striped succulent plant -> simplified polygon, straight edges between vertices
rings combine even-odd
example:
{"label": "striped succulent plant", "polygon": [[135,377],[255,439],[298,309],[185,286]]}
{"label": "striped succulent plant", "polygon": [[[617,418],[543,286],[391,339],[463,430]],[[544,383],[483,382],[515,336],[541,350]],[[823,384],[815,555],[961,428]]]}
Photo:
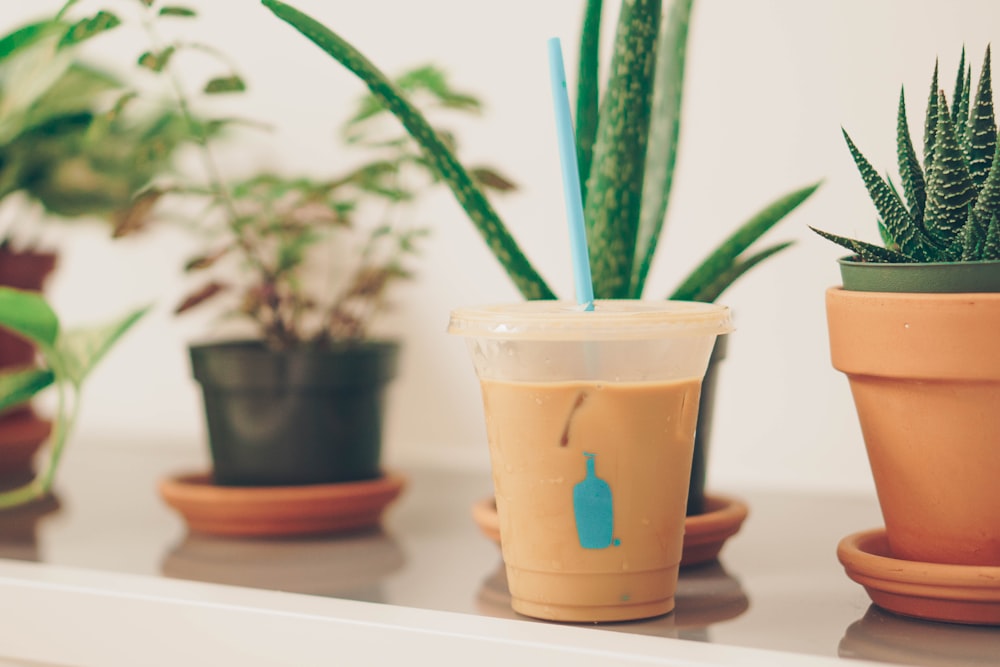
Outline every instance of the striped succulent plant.
{"label": "striped succulent plant", "polygon": [[[622,0],[608,80],[603,97],[599,98],[599,52],[602,0],[587,0],[581,41],[577,102],[576,132],[595,296],[599,298],[641,298],[665,219],[677,153],[686,45],[693,0],[673,0],[667,19],[661,23],[662,0]],[[263,0],[263,4],[363,80],[376,98],[394,114],[416,140],[525,298],[554,298],[554,293],[535,269],[472,178],[422,116],[379,69],[340,36],[308,16],[277,0]],[[675,299],[712,301],[747,270],[791,244],[781,243],[758,250],[750,249],[756,240],[807,198],[817,188],[817,183],[779,198],[736,229],[669,296]]]}
{"label": "striped succulent plant", "polygon": [[821,235],[851,250],[859,261],[881,263],[963,262],[1000,259],[1000,160],[995,159],[998,146],[991,80],[990,50],[987,46],[975,96],[972,100],[971,67],[966,65],[964,48],[957,74],[952,106],[950,110],[944,92],[939,89],[937,64],[934,70],[926,113],[922,165],[916,154],[908,127],[904,93],[900,94],[897,125],[898,163],[904,201],[891,179],[881,177],[845,132],[846,142],[879,215],[879,229],[884,247],[815,230]]}

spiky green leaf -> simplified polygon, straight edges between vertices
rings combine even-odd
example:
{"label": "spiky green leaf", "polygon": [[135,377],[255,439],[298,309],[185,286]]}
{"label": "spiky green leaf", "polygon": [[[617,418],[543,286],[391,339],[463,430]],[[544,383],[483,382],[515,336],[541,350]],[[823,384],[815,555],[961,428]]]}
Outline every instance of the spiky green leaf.
{"label": "spiky green leaf", "polygon": [[975,100],[968,123],[968,162],[970,174],[977,188],[982,188],[992,166],[997,140],[997,130],[994,109],[991,79],[991,51],[988,45],[985,55],[979,79]]}
{"label": "spiky green leaf", "polygon": [[630,288],[632,297],[637,298],[641,296],[666,219],[678,148],[680,132],[683,86],[688,37],[693,0],[675,0],[666,18],[657,47],[656,69],[640,216],[636,242],[636,254]]}
{"label": "spiky green leaf", "polygon": [[213,78],[206,83],[202,91],[207,94],[218,94],[242,92],[246,90],[246,85],[244,81],[240,76],[234,74],[232,75]]}
{"label": "spiky green leaf", "polygon": [[982,256],[982,260],[1000,260],[1000,216],[994,214],[991,220],[988,228]]}
{"label": "spiky green leaf", "polygon": [[586,185],[591,167],[598,123],[599,97],[599,73],[601,20],[603,4],[602,0],[588,0],[585,11],[580,43],[576,100],[575,131],[579,177],[581,185],[581,197],[586,200]]}
{"label": "spiky green leaf", "polygon": [[[951,115],[952,124],[957,127],[964,124],[961,115],[961,102],[963,93],[966,89],[966,55],[964,45],[961,52],[960,61],[957,70],[952,98],[953,104]],[[966,110],[968,107],[968,100],[966,97]]]}
{"label": "spiky green leaf", "polygon": [[58,43],[57,48],[64,48],[78,44],[116,27],[122,22],[114,13],[102,10],[93,16],[81,19],[69,27]]}
{"label": "spiky green leaf", "polygon": [[824,238],[837,244],[853,252],[862,261],[876,263],[912,263],[918,260],[909,257],[902,253],[884,248],[870,243],[832,234],[809,226],[811,230]]}
{"label": "spiky green leaf", "polygon": [[933,246],[924,236],[914,222],[908,211],[901,205],[900,201],[888,185],[874,169],[870,163],[858,149],[845,129],[843,133],[853,159],[872,200],[889,236],[900,247],[900,252],[917,260],[926,260]]}
{"label": "spiky green leaf", "polygon": [[622,4],[615,37],[608,84],[600,110],[592,166],[588,181],[584,209],[595,297],[600,298],[625,298],[629,296],[636,246],[650,117],[660,12],[660,3],[656,0],[636,0]]}
{"label": "spiky green leaf", "polygon": [[477,228],[495,256],[501,263],[525,299],[553,299],[555,295],[527,259],[487,199],[455,156],[444,144],[422,114],[400,95],[388,78],[354,47],[332,31],[305,14],[277,0],[262,0],[265,6],[360,78],[377,98],[390,109],[419,144],[436,172],[450,187],[456,198]]}
{"label": "spiky green leaf", "polygon": [[[927,175],[924,227],[927,233],[941,248],[954,248],[958,240],[958,234],[967,219],[969,207],[974,203],[976,194],[963,153],[958,143],[944,94],[940,93],[938,104],[938,116],[933,159]],[[911,254],[902,242],[901,247],[909,254]]]}
{"label": "spiky green leaf", "polygon": [[970,118],[969,114],[970,100],[971,76],[971,66],[967,66],[962,93],[956,103],[956,108],[953,115],[956,119],[954,123],[956,136],[963,155],[968,156],[970,150],[969,135],[967,130]]}
{"label": "spiky green leaf", "polygon": [[973,261],[981,259],[984,249],[987,230],[987,226],[978,224],[972,208],[970,206],[967,222],[960,232],[959,236],[962,248],[960,261]]}
{"label": "spiky green leaf", "polygon": [[994,146],[994,154],[991,159],[992,165],[973,207],[970,222],[978,227],[978,231],[984,235],[994,215],[1000,215],[1000,160],[997,159],[1000,154],[1000,144]]}
{"label": "spiky green leaf", "polygon": [[42,390],[51,385],[55,377],[52,371],[47,369],[27,368],[0,371],[0,412],[8,408],[25,403]]}
{"label": "spiky green leaf", "polygon": [[37,344],[47,347],[54,345],[59,333],[59,324],[57,316],[45,300],[39,293],[20,290],[0,285],[0,327],[5,328]]}
{"label": "spiky green leaf", "polygon": [[118,339],[147,312],[149,308],[143,308],[132,312],[124,317],[109,324],[69,331],[60,336],[57,343],[56,350],[67,378],[78,388],[94,367],[106,354]]}
{"label": "spiky green leaf", "polygon": [[911,218],[918,224],[922,224],[925,202],[925,181],[923,171],[916,155],[908,125],[904,91],[901,87],[897,118],[897,151],[898,165],[903,188]]}
{"label": "spiky green leaf", "polygon": [[938,92],[939,69],[938,61],[936,59],[932,78],[925,117],[924,136],[924,169],[926,173],[929,169],[933,159],[933,154],[935,137],[938,115]]}
{"label": "spiky green leaf", "polygon": [[691,300],[714,284],[721,290],[726,288],[725,284],[719,285],[720,276],[729,271],[736,261],[754,242],[808,198],[819,187],[820,183],[816,183],[790,193],[770,203],[739,227],[728,237],[699,265],[686,277],[672,295],[672,299]]}

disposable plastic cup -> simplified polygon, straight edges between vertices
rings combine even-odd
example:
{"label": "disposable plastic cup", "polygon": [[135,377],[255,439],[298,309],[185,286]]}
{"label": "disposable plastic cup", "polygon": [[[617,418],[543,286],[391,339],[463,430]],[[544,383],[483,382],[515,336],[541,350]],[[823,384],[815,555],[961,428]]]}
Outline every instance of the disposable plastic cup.
{"label": "disposable plastic cup", "polygon": [[688,486],[701,383],[716,337],[732,330],[729,309],[721,305],[663,301],[598,300],[590,313],[571,302],[543,301],[458,309],[451,313],[449,332],[466,338],[481,386],[504,558],[514,611],[533,617],[570,622],[618,621],[659,616],[673,610],[682,545]]}

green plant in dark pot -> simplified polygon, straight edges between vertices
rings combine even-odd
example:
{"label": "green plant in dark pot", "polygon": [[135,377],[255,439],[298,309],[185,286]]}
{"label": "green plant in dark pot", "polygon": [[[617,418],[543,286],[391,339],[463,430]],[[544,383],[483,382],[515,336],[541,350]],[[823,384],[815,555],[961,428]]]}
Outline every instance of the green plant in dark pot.
{"label": "green plant in dark pot", "polygon": [[[885,522],[885,531],[844,540],[838,553],[851,575],[859,558],[858,539],[881,540],[892,557],[905,561],[1000,567],[1000,528],[996,521],[1000,490],[995,481],[1000,474],[1000,422],[995,415],[1000,399],[1000,356],[988,353],[1000,326],[1000,169],[989,48],[976,87],[963,53],[950,108],[935,67],[926,114],[922,162],[918,157],[908,130],[905,96],[899,96],[897,142],[902,195],[888,178],[882,178],[847,136],[848,147],[878,213],[883,246],[818,232],[855,253],[840,261],[844,286],[827,290],[826,303],[833,366],[848,376]],[[997,612],[923,599],[918,602],[852,574],[867,587],[876,603],[903,614],[968,623],[998,623]]]}
{"label": "green plant in dark pot", "polygon": [[[205,235],[206,251],[188,262],[186,268],[198,284],[176,309],[181,313],[207,302],[227,303],[226,312],[253,323],[254,339],[192,345],[190,352],[194,375],[203,390],[216,484],[270,486],[348,482],[380,477],[384,390],[396,373],[400,343],[373,335],[371,326],[386,304],[390,288],[413,275],[409,264],[427,231],[404,221],[402,211],[436,182],[425,160],[408,136],[387,137],[380,123],[387,112],[366,96],[343,128],[344,152],[363,156],[361,164],[328,178],[291,177],[265,171],[240,180],[224,179],[215,167],[210,141],[201,142],[209,185],[193,195],[205,197],[207,206],[196,227]],[[424,65],[401,74],[395,84],[427,108],[466,113],[480,110],[476,98],[451,88],[442,70]],[[496,171],[485,165],[474,170],[478,181],[493,189],[510,189],[514,186]],[[363,218],[381,210],[383,219]]]}
{"label": "green plant in dark pot", "polygon": [[[602,1],[587,1],[580,50],[575,133],[595,298],[643,298],[648,274],[663,231],[677,154],[686,47],[693,0],[675,1],[666,20],[661,21],[661,1],[641,0],[622,4],[607,84],[599,96],[599,42]],[[362,79],[380,102],[393,112],[420,145],[432,166],[449,187],[525,299],[552,299],[555,295],[516,242],[471,175],[423,117],[364,55],[327,27],[278,0],[262,0],[267,7]],[[804,201],[818,186],[814,184],[779,198],[736,229],[667,296],[679,300],[712,301],[748,270],[791,244],[784,242],[762,248],[752,247],[761,236]],[[688,512],[700,513],[703,501],[705,444],[698,442]],[[711,413],[711,370],[706,377],[702,415]],[[699,439],[708,432],[707,421],[699,420]]]}

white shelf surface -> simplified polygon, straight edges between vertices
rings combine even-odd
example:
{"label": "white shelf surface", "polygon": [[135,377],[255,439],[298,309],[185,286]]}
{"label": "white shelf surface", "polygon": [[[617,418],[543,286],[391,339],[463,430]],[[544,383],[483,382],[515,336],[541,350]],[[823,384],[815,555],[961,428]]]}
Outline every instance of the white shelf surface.
{"label": "white shelf surface", "polygon": [[156,481],[167,474],[203,467],[204,457],[179,448],[85,443],[70,451],[58,488],[58,506],[0,514],[0,665],[239,665],[384,664],[404,660],[444,664],[705,665],[855,665],[859,660],[912,665],[994,665],[1000,655],[1000,630],[907,620],[872,607],[863,589],[846,578],[834,554],[841,536],[880,524],[875,498],[861,496],[724,490],[746,499],[751,516],[723,551],[721,562],[682,571],[676,612],[650,621],[592,626],[561,625],[530,620],[511,612],[498,548],[479,533],[468,512],[473,502],[491,493],[489,474],[427,467],[402,470],[410,480],[402,498],[388,511],[383,529],[334,539],[233,540],[188,534],[182,521],[157,497]]}

